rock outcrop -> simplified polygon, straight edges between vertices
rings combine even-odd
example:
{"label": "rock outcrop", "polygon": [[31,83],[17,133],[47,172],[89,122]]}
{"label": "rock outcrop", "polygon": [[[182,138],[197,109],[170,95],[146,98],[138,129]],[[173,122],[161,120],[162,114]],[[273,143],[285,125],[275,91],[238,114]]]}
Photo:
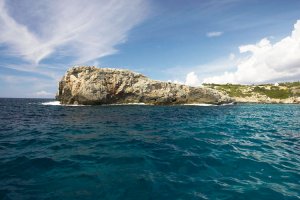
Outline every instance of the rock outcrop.
{"label": "rock outcrop", "polygon": [[136,103],[141,103],[157,105],[188,104],[204,103],[215,104],[232,103],[232,99],[213,89],[200,87],[192,87],[184,85],[167,82],[164,82],[152,80],[141,74],[132,72],[128,70],[90,67],[83,66],[81,67],[74,67],[68,70],[59,83],[59,89],[56,98],[63,104],[81,104],[86,105],[109,104]]}

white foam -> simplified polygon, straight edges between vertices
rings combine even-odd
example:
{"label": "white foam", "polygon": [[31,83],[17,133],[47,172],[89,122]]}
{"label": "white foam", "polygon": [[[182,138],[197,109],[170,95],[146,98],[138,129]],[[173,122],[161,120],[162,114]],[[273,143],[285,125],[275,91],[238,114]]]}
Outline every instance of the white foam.
{"label": "white foam", "polygon": [[62,104],[58,101],[49,101],[51,102],[46,102],[40,103],[43,105],[48,105],[59,106]]}
{"label": "white foam", "polygon": [[230,102],[232,103],[221,104],[221,106],[225,106],[234,105],[236,104],[234,102]]}
{"label": "white foam", "polygon": [[218,105],[214,104],[206,104],[202,103],[198,104],[184,104],[182,105],[193,106],[226,106],[235,105],[235,103],[233,102],[229,103],[227,103]]}
{"label": "white foam", "polygon": [[[62,104],[58,101],[51,101],[49,102],[44,102],[40,104],[44,105],[59,106],[89,106],[87,105],[68,105]],[[150,104],[140,103],[122,103],[118,104],[103,104],[107,106],[113,105],[111,106],[120,105],[125,105],[123,106],[128,105],[148,105]],[[183,104],[181,105],[188,106],[202,106],[206,107],[207,106],[217,106],[219,105],[211,104],[206,104],[202,103],[196,104],[196,103],[194,104]],[[230,103],[226,104],[222,104],[219,106],[223,106],[234,105],[234,103]]]}
{"label": "white foam", "polygon": [[48,102],[44,102],[40,104],[44,105],[57,106],[89,106],[87,105],[76,105],[72,104],[70,105],[62,104],[58,101],[52,101]]}
{"label": "white foam", "polygon": [[210,104],[198,103],[200,104],[184,104],[182,105],[193,106],[216,106],[218,105]]}

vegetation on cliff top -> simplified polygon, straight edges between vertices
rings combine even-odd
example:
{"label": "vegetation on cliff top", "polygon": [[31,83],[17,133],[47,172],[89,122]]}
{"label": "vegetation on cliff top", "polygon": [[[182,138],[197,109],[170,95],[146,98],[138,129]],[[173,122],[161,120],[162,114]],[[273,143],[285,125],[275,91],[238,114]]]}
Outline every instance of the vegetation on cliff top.
{"label": "vegetation on cliff top", "polygon": [[251,85],[229,84],[203,84],[204,86],[215,89],[219,91],[227,93],[230,97],[250,97],[254,95],[264,95],[270,98],[281,99],[286,99],[290,97],[300,97],[300,82],[285,82],[287,83],[271,84]]}

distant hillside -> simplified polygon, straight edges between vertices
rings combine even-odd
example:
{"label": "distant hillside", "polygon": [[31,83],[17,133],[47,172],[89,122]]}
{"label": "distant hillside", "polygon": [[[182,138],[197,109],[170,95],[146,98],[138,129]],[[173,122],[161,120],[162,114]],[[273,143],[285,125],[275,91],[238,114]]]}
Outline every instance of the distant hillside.
{"label": "distant hillside", "polygon": [[250,85],[230,84],[204,84],[204,86],[215,89],[219,91],[227,94],[238,102],[246,102],[269,103],[300,103],[300,82],[288,82],[284,83],[274,84]]}

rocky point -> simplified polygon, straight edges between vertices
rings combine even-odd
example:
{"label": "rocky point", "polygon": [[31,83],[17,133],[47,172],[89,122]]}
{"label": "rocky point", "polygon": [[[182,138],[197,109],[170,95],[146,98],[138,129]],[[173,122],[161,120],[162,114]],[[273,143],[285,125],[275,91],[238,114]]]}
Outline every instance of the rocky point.
{"label": "rocky point", "polygon": [[68,70],[59,83],[59,87],[56,98],[63,104],[77,104],[90,105],[109,104],[142,103],[154,105],[190,104],[197,104],[201,103],[214,104],[220,104],[233,102],[231,98],[214,89],[202,87],[195,87],[167,82],[152,80],[141,74],[126,70],[121,69],[101,68],[85,66],[75,67]]}

